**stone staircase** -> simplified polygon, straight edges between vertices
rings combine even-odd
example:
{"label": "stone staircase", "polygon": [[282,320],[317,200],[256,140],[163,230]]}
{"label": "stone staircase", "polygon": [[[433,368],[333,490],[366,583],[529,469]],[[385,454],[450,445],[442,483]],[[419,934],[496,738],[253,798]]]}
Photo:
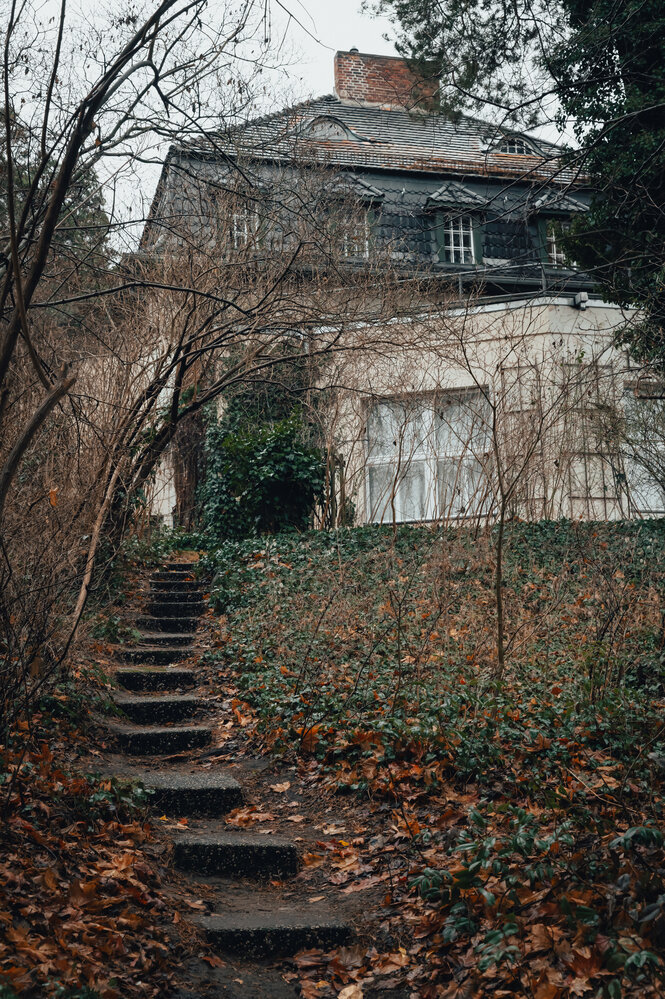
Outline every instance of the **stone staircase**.
{"label": "stone staircase", "polygon": [[221,817],[244,801],[241,784],[227,774],[181,773],[165,760],[162,769],[155,769],[154,757],[197,750],[207,745],[213,736],[210,726],[195,720],[205,708],[205,698],[191,691],[197,684],[196,670],[180,664],[195,652],[195,629],[205,604],[191,565],[171,563],[151,576],[147,612],[137,619],[142,641],[132,648],[119,650],[118,655],[128,665],[118,666],[114,675],[122,690],[114,698],[128,720],[109,726],[123,754],[148,758],[145,771],[131,774],[154,792],[154,808],[175,818],[188,817],[188,830],[174,837],[173,862],[179,870],[213,885],[219,897],[214,911],[196,920],[212,945],[220,952],[243,959],[290,955],[308,946],[327,949],[348,942],[352,933],[346,922],[309,904],[301,909],[284,899],[266,881],[293,877],[300,867],[296,843],[273,835],[228,831]]}

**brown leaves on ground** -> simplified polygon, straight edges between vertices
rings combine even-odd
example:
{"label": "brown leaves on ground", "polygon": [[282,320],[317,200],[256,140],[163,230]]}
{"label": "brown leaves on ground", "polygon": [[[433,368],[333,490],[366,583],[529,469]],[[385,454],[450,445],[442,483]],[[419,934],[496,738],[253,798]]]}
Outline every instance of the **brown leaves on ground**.
{"label": "brown leaves on ground", "polygon": [[[74,989],[89,985],[105,999],[162,995],[167,979],[166,956],[176,943],[167,937],[166,926],[173,919],[160,895],[159,877],[142,847],[154,845],[150,824],[133,816],[127,800],[128,788],[112,780],[97,780],[65,771],[47,741],[37,746],[17,741],[0,755],[4,814],[0,868],[0,983],[11,986],[20,996],[52,996],[57,984]],[[62,742],[56,745],[62,758]]]}

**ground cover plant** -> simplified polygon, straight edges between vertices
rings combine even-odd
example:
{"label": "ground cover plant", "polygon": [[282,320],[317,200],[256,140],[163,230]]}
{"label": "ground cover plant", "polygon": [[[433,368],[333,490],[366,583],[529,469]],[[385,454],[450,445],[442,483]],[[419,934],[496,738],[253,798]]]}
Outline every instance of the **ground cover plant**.
{"label": "ground cover plant", "polygon": [[[410,930],[388,962],[392,984],[408,983],[416,996],[528,995],[541,999],[566,999],[570,996],[662,995],[665,918],[662,781],[664,764],[662,627],[665,531],[662,523],[575,524],[558,522],[510,525],[503,581],[507,667],[502,680],[497,677],[493,533],[484,529],[368,528],[227,542],[202,558],[217,616],[215,647],[207,658],[222,669],[232,665],[239,689],[238,715],[252,718],[251,736],[276,753],[300,752],[316,764],[325,787],[387,805],[389,817],[380,849],[388,851],[395,836],[410,853],[409,872],[388,892],[386,924],[394,935],[397,923]],[[314,976],[304,994],[323,997],[333,981],[358,997],[368,976],[376,976],[377,958],[313,954],[302,961]]]}

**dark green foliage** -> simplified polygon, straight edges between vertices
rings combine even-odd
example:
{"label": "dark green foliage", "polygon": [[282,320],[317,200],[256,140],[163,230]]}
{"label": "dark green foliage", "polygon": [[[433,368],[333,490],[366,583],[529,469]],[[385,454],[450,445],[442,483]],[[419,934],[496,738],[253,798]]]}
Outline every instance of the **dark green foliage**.
{"label": "dark green foliage", "polygon": [[229,432],[226,421],[210,424],[206,437],[206,477],[200,492],[204,528],[208,536],[215,539],[236,538],[285,530],[306,528],[315,503],[322,493],[325,475],[325,461],[323,453],[311,440],[308,431],[299,415],[294,414],[273,424]]}

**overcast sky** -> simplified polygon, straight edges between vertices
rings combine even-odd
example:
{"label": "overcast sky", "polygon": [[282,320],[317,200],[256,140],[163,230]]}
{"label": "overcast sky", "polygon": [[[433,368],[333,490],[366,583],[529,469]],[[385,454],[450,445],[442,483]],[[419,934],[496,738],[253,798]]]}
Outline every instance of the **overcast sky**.
{"label": "overcast sky", "polygon": [[[291,20],[288,33],[297,63],[292,65],[291,72],[298,89],[309,95],[321,95],[331,93],[333,89],[333,58],[335,51],[357,48],[362,52],[395,55],[394,45],[382,37],[391,30],[388,21],[361,13],[361,0],[290,0],[284,0],[284,5],[301,23],[302,27]],[[284,28],[285,16],[274,5],[274,36]]]}

